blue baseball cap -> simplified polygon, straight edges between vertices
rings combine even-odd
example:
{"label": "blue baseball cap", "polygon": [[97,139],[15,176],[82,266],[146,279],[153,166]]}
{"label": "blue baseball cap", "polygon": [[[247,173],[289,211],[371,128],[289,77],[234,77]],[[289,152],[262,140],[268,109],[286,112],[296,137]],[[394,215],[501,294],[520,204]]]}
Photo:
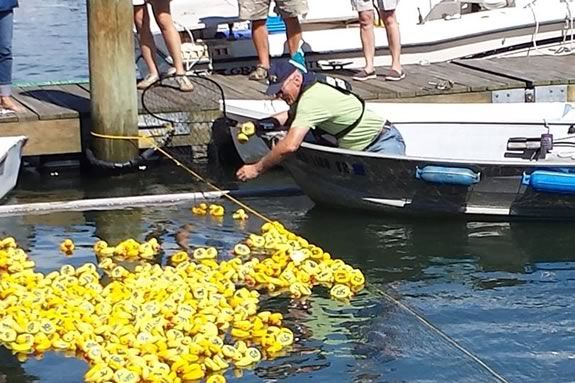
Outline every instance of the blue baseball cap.
{"label": "blue baseball cap", "polygon": [[272,63],[270,68],[268,72],[268,80],[269,84],[265,94],[272,96],[276,95],[281,89],[286,79],[299,68],[294,65],[291,60],[289,61],[277,61]]}

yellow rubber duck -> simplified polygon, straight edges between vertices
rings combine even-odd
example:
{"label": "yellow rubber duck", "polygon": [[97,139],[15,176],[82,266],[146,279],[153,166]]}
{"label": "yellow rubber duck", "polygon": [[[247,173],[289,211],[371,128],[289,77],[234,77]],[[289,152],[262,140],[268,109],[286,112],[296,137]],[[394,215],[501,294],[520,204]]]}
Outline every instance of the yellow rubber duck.
{"label": "yellow rubber duck", "polygon": [[234,245],[234,253],[239,256],[246,256],[250,254],[251,252],[250,248],[246,245],[241,243]]}
{"label": "yellow rubber duck", "polygon": [[248,219],[248,216],[244,209],[240,208],[233,213],[232,218],[235,220],[244,220]]}
{"label": "yellow rubber duck", "polygon": [[226,379],[223,375],[219,374],[212,374],[214,375],[210,375],[206,380],[206,383],[226,383],[227,380]]}
{"label": "yellow rubber duck", "polygon": [[60,251],[69,256],[73,254],[75,247],[75,245],[71,239],[65,239],[65,240],[61,242],[59,247]]}
{"label": "yellow rubber duck", "polygon": [[211,204],[210,206],[209,204],[209,213],[211,216],[218,217],[222,217],[224,214],[225,210],[223,206],[215,204]]}
{"label": "yellow rubber duck", "polygon": [[239,143],[241,144],[245,144],[249,141],[249,137],[243,133],[239,132],[236,137]]}
{"label": "yellow rubber duck", "polygon": [[338,300],[345,300],[349,299],[352,295],[351,289],[348,286],[340,284],[336,284],[331,288],[330,293],[330,295],[334,298]]}
{"label": "yellow rubber duck", "polygon": [[190,260],[190,258],[186,251],[180,251],[175,253],[170,257],[170,263],[174,266]]}
{"label": "yellow rubber duck", "polygon": [[196,206],[192,207],[192,212],[193,214],[202,216],[207,214],[208,212],[208,205],[205,203],[201,203]]}
{"label": "yellow rubber duck", "polygon": [[12,248],[13,249],[17,248],[17,244],[15,239],[12,237],[7,237],[1,240],[0,241],[0,249],[8,249]]}
{"label": "yellow rubber duck", "polygon": [[247,122],[242,123],[240,127],[240,132],[249,137],[255,134],[256,130],[256,126],[255,126],[254,122],[250,121],[245,121]]}
{"label": "yellow rubber duck", "polygon": [[94,244],[93,249],[95,253],[95,254],[99,255],[100,252],[104,249],[108,247],[108,243],[107,242],[102,240],[99,240]]}

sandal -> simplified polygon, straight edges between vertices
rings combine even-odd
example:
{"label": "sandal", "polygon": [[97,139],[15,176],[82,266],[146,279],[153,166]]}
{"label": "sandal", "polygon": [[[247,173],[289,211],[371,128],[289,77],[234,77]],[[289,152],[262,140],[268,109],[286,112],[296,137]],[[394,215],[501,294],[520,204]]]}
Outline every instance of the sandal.
{"label": "sandal", "polygon": [[157,75],[148,74],[144,79],[137,83],[137,88],[140,89],[146,89],[159,80],[159,76]]}
{"label": "sandal", "polygon": [[258,81],[266,80],[268,77],[268,69],[263,66],[260,64],[258,64],[253,72],[251,72],[248,78],[251,80]]}
{"label": "sandal", "polygon": [[164,77],[171,77],[177,74],[177,72],[176,68],[172,67],[171,66],[165,74]]}

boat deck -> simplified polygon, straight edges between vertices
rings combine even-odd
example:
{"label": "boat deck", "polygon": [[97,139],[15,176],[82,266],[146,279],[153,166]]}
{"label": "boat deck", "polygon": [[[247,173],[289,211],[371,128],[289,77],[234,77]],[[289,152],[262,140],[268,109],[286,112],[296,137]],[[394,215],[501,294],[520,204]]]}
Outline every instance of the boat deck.
{"label": "boat deck", "polygon": [[[367,101],[406,102],[529,102],[561,101],[575,102],[575,59],[572,55],[562,56],[540,56],[513,58],[461,60],[425,65],[406,65],[407,78],[398,82],[388,82],[381,78],[364,82],[353,81],[354,90]],[[90,91],[87,82],[58,85],[44,85],[14,88],[14,98],[25,108],[21,114],[0,115],[0,136],[23,135],[30,138],[24,152],[24,156],[35,156],[82,153],[82,140],[90,135]],[[246,76],[233,76],[211,75],[213,79],[221,85],[227,98],[238,99],[261,99],[266,97],[262,92],[265,88],[265,84],[249,81]],[[339,68],[329,72],[351,81],[352,71]],[[200,134],[194,144],[205,145],[209,140],[209,134]],[[377,73],[383,75],[386,68],[378,68]],[[145,113],[140,106],[140,114]]]}

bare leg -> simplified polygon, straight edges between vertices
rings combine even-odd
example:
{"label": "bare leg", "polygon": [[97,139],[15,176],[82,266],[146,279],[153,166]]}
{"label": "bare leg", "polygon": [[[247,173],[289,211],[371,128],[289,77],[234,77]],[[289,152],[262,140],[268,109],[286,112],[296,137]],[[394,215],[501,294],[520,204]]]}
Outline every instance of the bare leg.
{"label": "bare leg", "polygon": [[170,10],[170,0],[152,0],[151,2],[155,18],[161,30],[162,34],[170,55],[172,58],[177,75],[181,75],[185,74],[185,70],[183,64],[181,49],[181,41],[180,36],[174,25]]}
{"label": "bare leg", "polygon": [[283,19],[286,25],[286,29],[287,43],[290,56],[297,52],[302,38],[302,31],[300,23],[297,17],[291,17]]}
{"label": "bare leg", "polygon": [[387,35],[389,48],[391,54],[392,60],[392,64],[390,68],[400,73],[402,69],[400,61],[400,53],[401,49],[400,36],[399,25],[396,18],[395,10],[390,11],[380,11],[381,18],[385,26]]}
{"label": "bare leg", "polygon": [[262,20],[252,20],[252,38],[258,57],[259,64],[265,68],[270,68],[269,50],[268,33],[266,25],[266,20],[264,19]]}
{"label": "bare leg", "polygon": [[374,33],[374,10],[367,10],[358,12],[360,27],[360,37],[362,45],[365,61],[365,67],[364,69],[366,73],[370,73],[374,71],[375,38]]}
{"label": "bare leg", "polygon": [[155,56],[156,48],[150,28],[150,21],[147,6],[143,5],[144,6],[134,6],[134,21],[138,35],[138,38],[143,59],[148,69],[149,74],[153,76],[158,76],[158,70],[155,61]]}

